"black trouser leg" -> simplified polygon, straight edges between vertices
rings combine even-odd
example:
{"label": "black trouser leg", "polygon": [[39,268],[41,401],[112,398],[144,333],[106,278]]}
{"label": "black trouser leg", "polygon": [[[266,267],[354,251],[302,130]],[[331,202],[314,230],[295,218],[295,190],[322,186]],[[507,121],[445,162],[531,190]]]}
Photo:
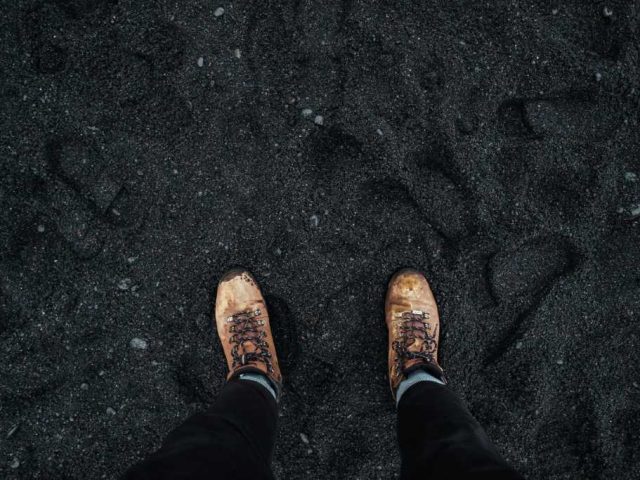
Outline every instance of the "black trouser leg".
{"label": "black trouser leg", "polygon": [[495,449],[479,424],[456,395],[445,386],[432,382],[419,382],[408,389],[401,398],[398,407],[398,432],[402,461],[402,480],[462,480],[466,479],[519,480],[523,478],[508,465]]}
{"label": "black trouser leg", "polygon": [[254,382],[245,380],[232,380],[225,386],[216,402],[207,412],[194,415],[170,433],[159,450],[142,462],[131,468],[123,478],[129,480],[148,479],[161,480],[166,479],[179,480],[186,479],[252,480],[273,479],[270,464],[276,437],[277,404],[274,398],[265,388]]}

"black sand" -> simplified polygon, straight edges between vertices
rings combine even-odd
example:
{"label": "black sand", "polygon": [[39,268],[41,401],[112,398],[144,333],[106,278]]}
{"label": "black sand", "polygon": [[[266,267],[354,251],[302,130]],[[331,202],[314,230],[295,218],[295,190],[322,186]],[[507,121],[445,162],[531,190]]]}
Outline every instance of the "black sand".
{"label": "black sand", "polygon": [[[188,415],[209,405],[223,384],[224,361],[210,322],[216,281],[226,268],[240,263],[254,271],[268,297],[286,377],[280,436],[273,467],[280,478],[387,479],[399,474],[394,407],[388,392],[382,307],[386,281],[396,268],[411,265],[427,272],[440,303],[444,325],[441,355],[453,388],[463,396],[504,455],[530,479],[634,479],[640,477],[640,273],[639,12],[636,2],[536,1],[503,2],[333,1],[250,2],[103,0],[2,1],[0,175],[0,478],[112,478],[159,444],[165,433]],[[131,348],[135,338],[145,340],[147,348]]]}

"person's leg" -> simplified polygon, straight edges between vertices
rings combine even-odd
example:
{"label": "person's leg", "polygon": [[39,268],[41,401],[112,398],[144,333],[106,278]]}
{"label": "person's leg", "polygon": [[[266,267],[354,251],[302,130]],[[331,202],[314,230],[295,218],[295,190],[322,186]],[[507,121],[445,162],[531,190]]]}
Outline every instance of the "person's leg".
{"label": "person's leg", "polygon": [[277,406],[282,381],[265,302],[254,278],[245,270],[232,270],[223,277],[218,287],[215,310],[216,327],[229,368],[228,381],[216,402],[207,412],[195,415],[170,433],[159,450],[141,463],[131,468],[123,477],[128,480],[151,479],[197,480],[201,479],[252,480],[273,479],[270,462],[276,436]]}
{"label": "person's leg", "polygon": [[270,463],[275,441],[277,417],[277,403],[273,393],[259,383],[245,379],[234,379],[225,386],[216,402],[208,411],[194,415],[168,435],[158,451],[129,470],[124,476],[125,480],[168,479],[229,479],[238,480],[273,479]]}
{"label": "person's leg", "polygon": [[398,435],[401,453],[403,479],[434,479],[475,479],[508,480],[523,479],[502,458],[491,443],[481,426],[471,414],[460,399],[445,385],[432,381],[419,381],[409,387],[401,396],[398,403]]}
{"label": "person's leg", "polygon": [[523,478],[507,465],[494,448],[481,427],[454,393],[447,388],[443,372],[438,363],[438,349],[440,325],[438,310],[433,294],[425,277],[415,270],[405,269],[396,273],[390,281],[385,306],[385,317],[389,333],[389,376],[392,392],[397,401],[398,409],[398,430],[402,461],[402,478],[406,480],[428,479],[435,480],[493,479],[494,480]]}

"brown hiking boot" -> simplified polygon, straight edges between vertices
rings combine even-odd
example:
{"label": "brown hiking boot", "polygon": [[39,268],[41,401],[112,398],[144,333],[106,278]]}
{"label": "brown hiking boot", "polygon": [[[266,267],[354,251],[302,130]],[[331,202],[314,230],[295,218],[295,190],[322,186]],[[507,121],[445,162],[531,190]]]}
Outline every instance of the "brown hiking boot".
{"label": "brown hiking boot", "polygon": [[410,269],[403,269],[394,274],[389,284],[386,297],[385,312],[385,318],[389,333],[388,354],[389,376],[391,388],[394,398],[399,385],[411,371],[421,369],[425,370],[444,381],[443,371],[438,364],[437,358],[440,324],[436,302],[427,280],[420,272]]}
{"label": "brown hiking boot", "polygon": [[268,314],[265,301],[255,280],[249,272],[241,269],[232,269],[222,277],[218,286],[215,308],[215,316],[218,334],[223,347],[229,369],[228,380],[237,377],[240,373],[260,372],[266,375],[275,385],[276,389],[280,390],[282,379],[270,326]]}

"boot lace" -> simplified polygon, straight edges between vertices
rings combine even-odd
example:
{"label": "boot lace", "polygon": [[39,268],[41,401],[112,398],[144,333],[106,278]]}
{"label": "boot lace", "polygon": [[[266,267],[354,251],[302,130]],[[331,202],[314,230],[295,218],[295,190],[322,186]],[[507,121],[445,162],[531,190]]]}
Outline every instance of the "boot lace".
{"label": "boot lace", "polygon": [[[257,362],[261,362],[265,364],[269,373],[273,373],[272,355],[269,351],[269,346],[265,339],[267,335],[263,328],[266,322],[258,317],[262,312],[258,309],[237,313],[228,317],[229,331],[232,334],[229,339],[233,346],[231,352],[233,363],[232,368]],[[254,347],[253,351],[247,351],[247,344],[252,344]]]}
{"label": "boot lace", "polygon": [[[409,311],[399,314],[402,322],[399,328],[399,338],[391,344],[396,354],[396,363],[395,367],[398,374],[402,373],[403,369],[403,364],[411,360],[420,359],[428,363],[435,364],[435,354],[437,350],[437,342],[438,330],[436,326],[433,333],[429,335],[429,316],[428,312],[414,311]],[[421,341],[421,345],[419,350],[411,350],[411,348],[417,340]]]}

